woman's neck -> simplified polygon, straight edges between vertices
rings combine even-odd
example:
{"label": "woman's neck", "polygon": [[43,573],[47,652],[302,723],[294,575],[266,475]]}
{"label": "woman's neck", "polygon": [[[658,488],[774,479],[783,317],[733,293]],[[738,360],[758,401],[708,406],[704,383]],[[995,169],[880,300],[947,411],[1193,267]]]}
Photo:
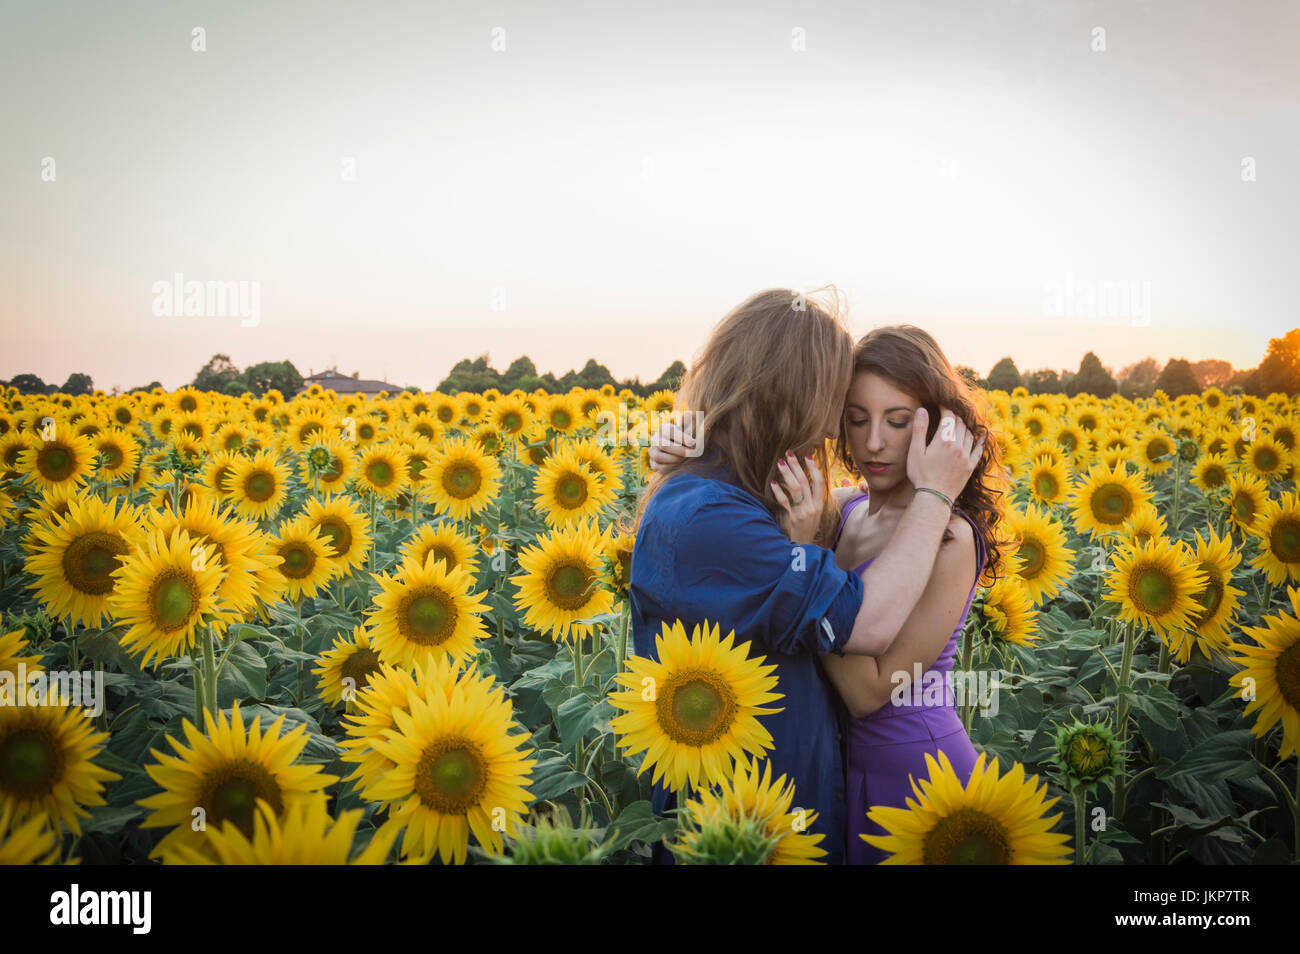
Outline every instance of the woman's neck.
{"label": "woman's neck", "polygon": [[890,508],[905,509],[914,494],[913,484],[906,477],[896,485],[888,490],[870,494],[868,504],[868,513],[873,515],[883,509]]}

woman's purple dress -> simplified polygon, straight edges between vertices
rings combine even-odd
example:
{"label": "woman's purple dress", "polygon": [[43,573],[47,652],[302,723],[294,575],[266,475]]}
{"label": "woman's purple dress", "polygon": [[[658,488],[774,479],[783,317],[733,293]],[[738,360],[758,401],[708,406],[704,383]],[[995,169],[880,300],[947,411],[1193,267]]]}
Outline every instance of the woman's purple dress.
{"label": "woman's purple dress", "polygon": [[[919,780],[928,776],[924,753],[944,752],[964,784],[968,781],[978,755],[952,702],[956,687],[950,691],[946,674],[951,672],[958,645],[984,563],[985,547],[981,534],[969,516],[959,509],[954,511],[972,523],[977,549],[977,572],[963,614],[943,650],[920,684],[911,683],[920,703],[921,689],[938,679],[940,690],[928,693],[943,699],[942,704],[896,704],[892,700],[864,718],[846,718],[844,733],[848,840],[847,855],[848,864],[877,864],[889,855],[863,840],[860,834],[883,835],[886,831],[867,819],[867,809],[878,806],[905,808],[907,799],[914,796],[909,775]],[[865,494],[852,498],[844,508],[839,528],[840,532],[853,508],[868,498]],[[871,563],[870,559],[855,569],[860,574]]]}

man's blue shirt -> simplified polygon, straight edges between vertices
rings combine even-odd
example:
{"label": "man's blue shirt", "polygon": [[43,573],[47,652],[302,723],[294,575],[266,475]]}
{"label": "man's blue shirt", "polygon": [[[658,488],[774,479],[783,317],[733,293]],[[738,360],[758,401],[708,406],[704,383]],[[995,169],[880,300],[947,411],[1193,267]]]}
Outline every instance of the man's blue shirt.
{"label": "man's blue shirt", "polygon": [[[705,472],[680,472],[667,479],[648,503],[638,526],[630,573],[631,618],[636,655],[656,659],[655,640],[666,624],[681,620],[687,631],[705,620],[719,625],[723,636],[734,629],[737,646],[748,640],[750,656],[762,655],[776,670],[779,713],[759,717],[773,737],[774,749],[768,754],[774,779],[783,773],[795,786],[794,806],[819,813],[808,832],[822,834],[827,863],[843,864],[846,832],[843,761],[839,732],[840,702],[814,657],[843,650],[862,602],[862,579],[836,565],[833,552],[817,546],[792,544],[765,505],[735,483],[725,469]],[[651,799],[655,811],[662,814],[676,801],[658,784]]]}

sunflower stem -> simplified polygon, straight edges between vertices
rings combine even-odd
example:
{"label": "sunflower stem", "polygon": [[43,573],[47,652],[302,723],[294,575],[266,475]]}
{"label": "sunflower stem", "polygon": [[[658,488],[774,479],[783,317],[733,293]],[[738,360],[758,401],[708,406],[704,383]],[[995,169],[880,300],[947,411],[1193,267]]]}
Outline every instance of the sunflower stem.
{"label": "sunflower stem", "polygon": [[617,656],[615,664],[614,676],[621,674],[627,653],[627,643],[630,626],[630,600],[625,600],[622,615],[622,624],[617,644]]}
{"label": "sunflower stem", "polygon": [[1075,821],[1075,865],[1087,865],[1086,844],[1086,795],[1082,786],[1077,786],[1073,793]]}
{"label": "sunflower stem", "polygon": [[1158,666],[1158,672],[1162,674],[1169,674],[1171,666],[1171,658],[1168,645],[1162,639],[1161,643]]}
{"label": "sunflower stem", "polygon": [[368,563],[368,572],[373,575],[374,571],[377,545],[376,524],[376,495],[372,490],[369,495],[370,497],[370,520],[371,542]]}
{"label": "sunflower stem", "polygon": [[217,682],[213,642],[213,634],[210,626],[203,625],[201,629],[201,638],[203,658],[205,690],[206,694],[205,707],[215,717],[217,713]]}
{"label": "sunflower stem", "polygon": [[[1131,666],[1139,628],[1137,624],[1122,623],[1124,638],[1119,684],[1117,690],[1116,719],[1116,733],[1122,757],[1126,753],[1129,704],[1127,694],[1130,686]],[[1126,769],[1120,769],[1115,782],[1114,814],[1116,818],[1122,819],[1125,807],[1127,790],[1127,780]]]}

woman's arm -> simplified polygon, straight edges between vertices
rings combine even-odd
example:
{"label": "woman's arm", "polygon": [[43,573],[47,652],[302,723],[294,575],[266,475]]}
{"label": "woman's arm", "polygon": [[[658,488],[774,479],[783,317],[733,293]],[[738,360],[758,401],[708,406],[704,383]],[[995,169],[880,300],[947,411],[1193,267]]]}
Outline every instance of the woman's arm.
{"label": "woman's arm", "polygon": [[859,719],[889,703],[891,695],[897,688],[911,683],[914,665],[918,663],[925,672],[939,657],[961,618],[975,575],[976,547],[972,528],[965,519],[955,516],[948,526],[953,536],[942,544],[922,597],[888,650],[881,656],[846,655],[842,657],[832,653],[822,657],[825,670],[852,716]]}

